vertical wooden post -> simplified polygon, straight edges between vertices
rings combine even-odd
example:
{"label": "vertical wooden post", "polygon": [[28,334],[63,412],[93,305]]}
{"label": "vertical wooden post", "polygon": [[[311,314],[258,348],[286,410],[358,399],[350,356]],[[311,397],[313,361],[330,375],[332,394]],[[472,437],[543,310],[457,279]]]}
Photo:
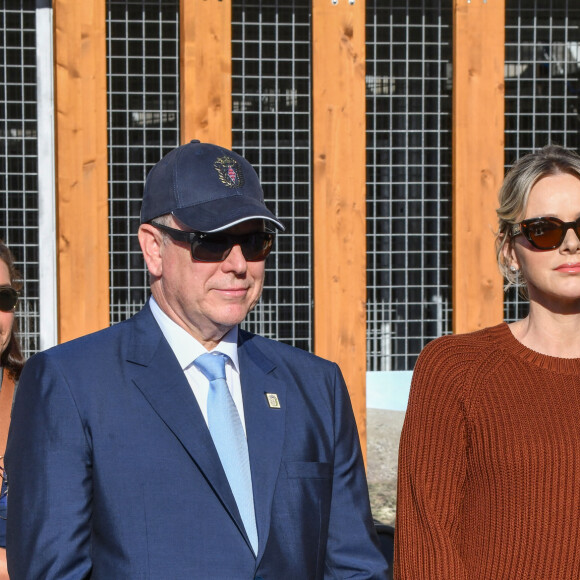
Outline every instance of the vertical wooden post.
{"label": "vertical wooden post", "polygon": [[105,0],[84,0],[78,3],[67,0],[54,0],[55,54],[56,164],[57,196],[59,341],[63,342],[109,325],[109,257],[108,224],[106,54],[106,23]]}
{"label": "vertical wooden post", "polygon": [[339,363],[348,385],[363,447],[366,451],[366,231],[365,214],[366,192],[365,84],[365,0],[313,0],[312,36],[313,40],[313,149],[314,275],[314,345],[316,354]]}
{"label": "vertical wooden post", "polygon": [[504,94],[505,0],[454,0],[453,82],[453,332],[467,332],[499,323],[503,318],[503,289],[494,253],[494,233],[497,229],[497,196],[504,174]]}
{"label": "vertical wooden post", "polygon": [[231,27],[231,0],[180,0],[180,45],[181,63],[180,67],[181,85],[180,93],[181,129],[181,140],[184,144],[193,139],[217,144],[231,149],[232,136]]}

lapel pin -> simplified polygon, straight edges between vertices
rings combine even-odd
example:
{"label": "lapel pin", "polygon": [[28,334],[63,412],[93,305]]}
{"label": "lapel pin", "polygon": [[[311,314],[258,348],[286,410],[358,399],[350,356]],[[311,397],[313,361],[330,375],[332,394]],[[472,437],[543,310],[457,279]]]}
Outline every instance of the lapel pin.
{"label": "lapel pin", "polygon": [[277,394],[273,393],[265,393],[269,407],[273,409],[279,409],[281,408],[279,400]]}

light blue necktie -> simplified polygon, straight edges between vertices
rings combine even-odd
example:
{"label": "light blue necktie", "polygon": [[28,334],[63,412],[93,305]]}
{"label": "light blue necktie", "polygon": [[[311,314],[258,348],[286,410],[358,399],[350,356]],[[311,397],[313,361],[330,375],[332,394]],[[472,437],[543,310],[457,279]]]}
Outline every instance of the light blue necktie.
{"label": "light blue necktie", "polygon": [[194,364],[210,381],[207,406],[208,426],[235,499],[245,528],[255,554],[257,554],[258,540],[253,499],[252,484],[247,441],[240,417],[227,385],[225,375],[225,363],[228,358],[224,353],[206,353],[195,359]]}

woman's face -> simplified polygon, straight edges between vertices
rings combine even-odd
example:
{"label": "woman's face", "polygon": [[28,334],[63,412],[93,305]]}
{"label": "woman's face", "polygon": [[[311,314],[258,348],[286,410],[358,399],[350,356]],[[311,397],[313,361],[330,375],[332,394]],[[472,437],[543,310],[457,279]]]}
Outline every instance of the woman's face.
{"label": "woman's face", "polygon": [[[551,310],[557,312],[577,311],[580,307],[580,240],[574,229],[568,229],[562,244],[553,250],[538,250],[522,235],[515,237],[512,244],[506,250],[510,263],[521,271],[527,283],[530,301],[542,303]],[[539,180],[531,190],[525,214],[521,220],[538,217],[556,217],[565,222],[576,221],[580,216],[580,179],[570,174],[565,173],[545,177]]]}
{"label": "woman's face", "polygon": [[[0,354],[4,352],[10,340],[14,321],[14,311],[8,312],[0,311]],[[0,260],[0,287],[11,287],[10,273],[8,267],[4,261]]]}

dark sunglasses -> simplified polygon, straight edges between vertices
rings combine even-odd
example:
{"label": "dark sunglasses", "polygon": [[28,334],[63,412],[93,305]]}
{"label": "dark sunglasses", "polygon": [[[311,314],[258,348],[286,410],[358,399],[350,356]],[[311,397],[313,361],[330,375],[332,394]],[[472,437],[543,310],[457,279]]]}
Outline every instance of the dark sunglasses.
{"label": "dark sunglasses", "polygon": [[189,243],[191,248],[191,255],[194,260],[202,262],[222,262],[227,258],[234,246],[239,245],[246,261],[255,262],[265,260],[270,253],[273,246],[275,233],[269,232],[258,232],[236,235],[221,233],[208,233],[193,231],[189,232],[173,228],[154,222],[149,222],[152,226],[166,233],[175,240]]}
{"label": "dark sunglasses", "polygon": [[538,217],[525,220],[518,224],[513,225],[511,229],[511,236],[515,237],[521,234],[536,248],[540,250],[549,250],[557,248],[561,245],[564,240],[569,229],[573,229],[580,240],[580,218],[572,222],[566,222],[554,217]]}
{"label": "dark sunglasses", "polygon": [[0,311],[6,312],[10,312],[14,310],[17,304],[18,300],[18,292],[14,288],[10,287],[2,287],[0,290]]}

